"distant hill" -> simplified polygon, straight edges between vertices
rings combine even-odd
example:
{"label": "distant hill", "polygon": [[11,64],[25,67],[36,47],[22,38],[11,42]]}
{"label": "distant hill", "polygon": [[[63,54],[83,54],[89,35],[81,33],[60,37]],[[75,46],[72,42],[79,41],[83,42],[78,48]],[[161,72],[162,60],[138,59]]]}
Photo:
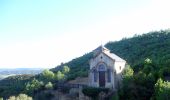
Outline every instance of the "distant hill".
{"label": "distant hill", "polygon": [[6,77],[16,75],[29,74],[33,75],[41,73],[43,70],[44,69],[38,68],[18,68],[14,69],[0,69],[0,80],[6,78]]}
{"label": "distant hill", "polygon": [[[110,48],[111,52],[116,54],[126,60],[128,64],[129,64],[133,67],[134,67],[144,61],[144,59],[148,58],[152,59],[153,62],[161,66],[166,66],[170,65],[170,32],[169,30],[165,30],[163,31],[159,31],[151,32],[141,35],[135,35],[134,37],[130,38],[125,38],[119,41],[111,42],[110,42],[105,45],[109,50]],[[89,67],[89,59],[92,58],[92,54],[91,52],[79,57],[74,59],[68,62],[58,66],[57,67],[52,69],[52,71],[55,71],[59,69],[64,65],[68,65],[71,69],[69,77],[71,79],[73,79],[79,76],[87,76],[88,71]],[[95,50],[95,47],[94,48]]]}

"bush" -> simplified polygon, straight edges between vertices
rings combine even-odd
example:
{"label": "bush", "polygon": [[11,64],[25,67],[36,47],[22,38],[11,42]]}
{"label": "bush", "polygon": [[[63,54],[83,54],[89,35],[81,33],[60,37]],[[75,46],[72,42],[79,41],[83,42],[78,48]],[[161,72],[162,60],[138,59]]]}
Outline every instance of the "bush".
{"label": "bush", "polygon": [[16,96],[10,96],[9,99],[6,100],[33,100],[32,97],[27,96],[29,95],[23,94],[19,94],[19,95],[15,97]]}
{"label": "bush", "polygon": [[164,81],[160,78],[161,79],[158,79],[157,83],[155,85],[155,90],[156,100],[169,100],[170,98],[170,82],[166,82]]}
{"label": "bush", "polygon": [[109,89],[107,88],[100,88],[90,87],[86,87],[88,88],[83,88],[82,93],[83,91],[83,94],[92,98],[93,99],[97,99],[98,96],[100,92],[108,93]]}
{"label": "bush", "polygon": [[45,79],[43,80],[50,81],[54,80],[55,74],[51,71],[47,69],[42,72],[42,77]]}
{"label": "bush", "polygon": [[36,92],[43,87],[41,86],[44,86],[44,83],[41,81],[39,81],[35,79],[31,80],[33,81],[27,83],[26,86],[26,92],[32,95],[34,93],[32,92]]}
{"label": "bush", "polygon": [[53,89],[53,84],[50,82],[48,82],[45,86],[46,89]]}
{"label": "bush", "polygon": [[119,97],[117,93],[115,93],[115,94],[111,96],[111,100],[119,100]]}

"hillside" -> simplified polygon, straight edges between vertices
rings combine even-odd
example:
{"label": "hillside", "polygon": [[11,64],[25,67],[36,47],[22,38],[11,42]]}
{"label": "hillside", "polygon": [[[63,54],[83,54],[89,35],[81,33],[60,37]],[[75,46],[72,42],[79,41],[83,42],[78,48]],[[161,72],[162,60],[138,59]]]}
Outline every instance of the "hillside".
{"label": "hillside", "polygon": [[113,52],[122,57],[132,66],[137,64],[144,60],[144,59],[149,58],[153,60],[156,63],[160,65],[166,65],[170,64],[170,31],[161,31],[157,32],[152,32],[145,34],[141,35],[137,35],[132,38],[124,39],[123,39],[120,41],[114,42],[110,42],[106,44],[106,47],[112,51],[110,52]]}
{"label": "hillside", "polygon": [[[155,100],[155,98],[162,96],[162,98],[165,97],[164,94],[170,93],[170,82],[164,82],[166,81],[170,81],[170,31],[167,30],[163,31],[159,31],[151,32],[141,35],[136,35],[131,38],[125,38],[119,41],[110,42],[105,45],[111,52],[116,54],[127,61],[127,62],[132,68],[128,74],[127,70],[127,78],[124,78],[123,83],[122,89],[119,90],[117,94],[120,100],[148,100],[150,99]],[[46,73],[46,79],[43,74],[39,74],[35,76],[31,75],[21,75],[11,76],[7,78],[0,81],[0,97],[8,97],[12,95],[16,95],[20,93],[26,93],[34,97],[38,91],[39,92],[44,91],[44,86],[42,85],[47,85],[47,82],[51,81],[56,90],[55,82],[58,80],[53,76],[63,76],[58,70],[62,71],[65,65],[70,67],[70,71],[67,73],[65,78],[67,82],[73,83],[80,82],[79,78],[80,79],[87,79],[81,77],[87,77],[88,73],[89,65],[89,60],[93,57],[92,51],[82,56],[74,59],[66,63],[64,63],[52,69]],[[34,87],[27,90],[27,86]],[[159,90],[164,89],[163,93],[159,91]],[[39,97],[46,96],[45,94],[39,96]],[[37,86],[39,88],[34,88]],[[168,98],[164,100],[169,100]],[[76,80],[72,80],[76,78]],[[48,99],[48,94],[47,97]]]}
{"label": "hillside", "polygon": [[[130,38],[125,38],[119,41],[111,42],[107,43],[105,46],[109,49],[110,49],[112,53],[114,53],[123,58],[127,61],[127,63],[131,65],[133,67],[137,66],[147,58],[153,59],[152,60],[153,62],[161,67],[170,65],[170,31],[168,30],[164,30],[166,31],[158,31],[146,33],[142,35],[135,35],[134,37]],[[92,57],[92,53],[88,53],[80,57],[76,58],[71,61],[58,66],[51,70],[55,71],[59,69],[64,65],[68,65],[71,69],[69,77],[71,79],[73,79],[78,76],[87,76],[88,71],[89,67],[88,62],[91,57]]]}

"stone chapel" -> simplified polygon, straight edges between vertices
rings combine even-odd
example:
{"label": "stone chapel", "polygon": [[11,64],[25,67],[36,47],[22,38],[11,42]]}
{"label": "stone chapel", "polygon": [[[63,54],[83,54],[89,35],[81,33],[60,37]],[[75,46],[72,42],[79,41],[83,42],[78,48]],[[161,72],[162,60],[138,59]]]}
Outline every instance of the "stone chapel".
{"label": "stone chapel", "polygon": [[126,61],[121,58],[115,54],[114,53],[110,53],[110,50],[103,46],[99,46],[97,49],[93,50],[93,58],[90,60],[89,65],[90,63],[89,80],[89,86],[96,87],[111,88],[109,89],[117,90],[121,82],[122,78],[122,72],[125,67]]}

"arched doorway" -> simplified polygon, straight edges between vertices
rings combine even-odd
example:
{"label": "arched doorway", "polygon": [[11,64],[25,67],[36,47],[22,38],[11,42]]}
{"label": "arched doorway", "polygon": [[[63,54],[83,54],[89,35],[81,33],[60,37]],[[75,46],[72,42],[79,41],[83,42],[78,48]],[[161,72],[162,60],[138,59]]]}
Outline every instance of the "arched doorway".
{"label": "arched doorway", "polygon": [[99,86],[101,87],[105,87],[105,83],[106,81],[105,77],[106,67],[104,64],[100,64],[98,67],[99,77]]}

